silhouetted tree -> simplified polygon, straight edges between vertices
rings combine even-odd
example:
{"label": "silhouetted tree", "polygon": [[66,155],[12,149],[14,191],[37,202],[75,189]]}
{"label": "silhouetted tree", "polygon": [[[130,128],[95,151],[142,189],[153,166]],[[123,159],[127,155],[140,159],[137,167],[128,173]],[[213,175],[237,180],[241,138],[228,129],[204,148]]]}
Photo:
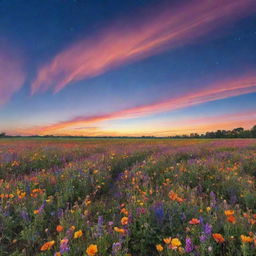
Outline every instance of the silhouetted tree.
{"label": "silhouetted tree", "polygon": [[254,125],[251,130],[251,134],[253,138],[256,138],[256,125]]}
{"label": "silhouetted tree", "polygon": [[2,132],[1,134],[0,132],[0,138],[2,138],[6,137],[6,133]]}

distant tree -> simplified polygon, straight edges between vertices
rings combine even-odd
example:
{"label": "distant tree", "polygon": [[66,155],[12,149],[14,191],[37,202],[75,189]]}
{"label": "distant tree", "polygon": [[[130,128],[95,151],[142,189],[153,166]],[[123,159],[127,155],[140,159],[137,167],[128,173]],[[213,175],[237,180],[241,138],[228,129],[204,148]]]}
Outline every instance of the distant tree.
{"label": "distant tree", "polygon": [[251,130],[251,134],[253,138],[256,138],[256,125],[254,125]]}
{"label": "distant tree", "polygon": [[242,133],[243,135],[244,129],[245,128],[240,127],[238,128],[236,128],[232,130],[232,133],[234,137],[241,137]]}
{"label": "distant tree", "polygon": [[2,132],[1,134],[0,132],[0,138],[2,138],[6,137],[6,133]]}

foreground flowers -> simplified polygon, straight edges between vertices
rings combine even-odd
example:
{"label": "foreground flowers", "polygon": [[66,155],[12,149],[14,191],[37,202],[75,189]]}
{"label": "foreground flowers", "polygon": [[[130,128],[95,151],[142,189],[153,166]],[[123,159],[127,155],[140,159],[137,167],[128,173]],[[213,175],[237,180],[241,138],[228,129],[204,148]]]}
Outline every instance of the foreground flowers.
{"label": "foreground flowers", "polygon": [[47,242],[42,246],[40,250],[42,251],[46,251],[51,249],[55,243],[56,242],[52,240],[52,241]]}
{"label": "foreground flowers", "polygon": [[[76,142],[63,151],[55,150],[60,142],[52,144],[43,142],[41,152],[49,150],[50,154],[48,157],[37,155],[38,163],[25,162],[29,149],[19,158],[20,151],[6,160],[18,158],[20,164],[17,170],[10,169],[11,164],[1,162],[6,156],[6,150],[0,151],[0,174],[5,178],[0,180],[0,205],[0,222],[5,230],[1,234],[1,248],[4,252],[3,256],[14,255],[16,250],[26,255],[40,256],[45,255],[64,256],[69,255],[82,256],[126,256],[147,255],[176,256],[180,255],[225,256],[235,255],[254,256],[256,247],[256,209],[255,200],[256,196],[254,175],[256,164],[255,146],[239,149],[236,142],[232,140],[232,148],[228,148],[226,140],[224,144],[219,141],[200,141],[200,147],[194,140],[188,141],[194,145],[190,148],[186,140],[173,141],[165,140],[126,140],[120,140],[108,142],[99,140],[96,148],[91,148],[91,141]],[[114,158],[109,158],[109,142],[115,154]],[[51,165],[46,165],[60,152],[58,160]],[[10,170],[19,177],[5,175]],[[89,150],[82,153],[84,142]],[[180,149],[175,143],[183,145]],[[64,151],[69,152],[67,158]],[[19,175],[24,171],[25,175]]]}
{"label": "foreground flowers", "polygon": [[64,228],[62,227],[64,226],[58,225],[56,228],[57,233],[58,232],[62,232]]}
{"label": "foreground flowers", "polygon": [[162,252],[164,249],[162,245],[161,244],[157,244],[156,246],[156,250],[159,252]]}
{"label": "foreground flowers", "polygon": [[128,225],[128,217],[123,217],[121,220],[121,224],[124,225]]}
{"label": "foreground flowers", "polygon": [[80,238],[83,234],[82,230],[78,230],[80,231],[76,231],[74,234],[74,237],[75,239]]}
{"label": "foreground flowers", "polygon": [[217,243],[224,243],[225,241],[224,237],[222,235],[218,233],[216,233],[212,234],[212,235],[214,239]]}
{"label": "foreground flowers", "polygon": [[251,243],[255,240],[253,238],[249,236],[241,235],[241,239],[243,243]]}
{"label": "foreground flowers", "polygon": [[196,225],[200,223],[200,220],[195,218],[192,218],[189,222],[189,224],[194,225]]}
{"label": "foreground flowers", "polygon": [[89,245],[89,246],[86,250],[87,255],[89,256],[93,256],[97,254],[98,250],[98,249],[97,245],[93,244]]}

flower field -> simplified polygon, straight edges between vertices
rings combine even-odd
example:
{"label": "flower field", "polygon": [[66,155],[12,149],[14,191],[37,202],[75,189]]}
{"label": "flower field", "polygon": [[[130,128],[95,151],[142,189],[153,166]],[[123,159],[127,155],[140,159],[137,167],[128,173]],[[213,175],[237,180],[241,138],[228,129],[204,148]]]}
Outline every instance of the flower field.
{"label": "flower field", "polygon": [[187,255],[209,256],[213,255],[242,256],[256,255],[256,192],[255,188],[256,166],[256,139],[228,139],[224,140],[184,139],[56,139],[0,139],[0,256],[7,256],[31,255],[112,256],[149,256],[160,255],[164,256]]}

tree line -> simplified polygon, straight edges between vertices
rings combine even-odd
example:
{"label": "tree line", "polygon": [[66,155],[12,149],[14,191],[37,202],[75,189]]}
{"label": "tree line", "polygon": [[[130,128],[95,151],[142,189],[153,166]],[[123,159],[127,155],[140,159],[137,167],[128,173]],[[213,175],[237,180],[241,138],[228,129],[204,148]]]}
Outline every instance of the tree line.
{"label": "tree line", "polygon": [[256,125],[254,125],[251,129],[247,130],[241,127],[236,128],[232,130],[220,130],[208,132],[201,134],[196,133],[192,133],[189,135],[179,135],[163,137],[149,136],[142,136],[138,137],[134,136],[60,136],[48,135],[42,136],[38,135],[28,136],[14,136],[8,135],[4,132],[0,133],[0,138],[15,138],[19,137],[40,138],[256,138]]}
{"label": "tree line", "polygon": [[[188,136],[185,135],[180,137],[200,138],[256,138],[256,126],[255,124],[252,128],[247,130],[241,127],[236,128],[231,130],[220,130],[208,132],[204,133],[205,134],[192,133]],[[176,135],[175,137],[177,137]]]}

